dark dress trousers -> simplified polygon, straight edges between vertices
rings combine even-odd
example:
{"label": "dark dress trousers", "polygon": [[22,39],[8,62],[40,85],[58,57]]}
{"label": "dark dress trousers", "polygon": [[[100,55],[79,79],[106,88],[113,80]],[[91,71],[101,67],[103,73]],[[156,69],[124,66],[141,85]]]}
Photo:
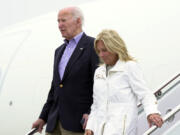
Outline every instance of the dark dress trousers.
{"label": "dark dress trousers", "polygon": [[82,126],[80,122],[84,113],[88,113],[90,111],[90,107],[93,101],[92,97],[93,89],[93,79],[94,73],[99,61],[94,49],[94,38],[88,36],[84,33],[81,38],[67,64],[62,81],[60,78],[58,69],[58,65],[60,61],[65,48],[67,44],[64,44],[57,48],[55,52],[54,65],[53,78],[51,86],[46,103],[45,103],[39,118],[43,119],[47,123],[46,132],[52,133],[58,121],[62,122],[61,123],[63,128],[70,131],[79,132],[83,132]]}

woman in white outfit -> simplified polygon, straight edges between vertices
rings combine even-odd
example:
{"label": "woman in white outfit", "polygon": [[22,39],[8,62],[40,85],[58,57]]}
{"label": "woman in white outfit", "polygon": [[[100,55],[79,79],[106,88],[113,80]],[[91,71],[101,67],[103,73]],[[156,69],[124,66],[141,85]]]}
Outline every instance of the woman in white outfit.
{"label": "woman in white outfit", "polygon": [[151,126],[153,123],[159,127],[164,123],[157,109],[157,102],[153,94],[147,87],[143,78],[143,75],[139,66],[135,60],[129,55],[125,44],[118,34],[118,33],[112,30],[103,30],[97,37],[95,41],[95,49],[102,62],[102,65],[96,69],[94,77],[93,103],[91,107],[91,111],[88,120],[85,132],[85,135],[136,135],[137,133],[136,129],[138,112],[137,104],[139,100],[143,104],[149,125]]}

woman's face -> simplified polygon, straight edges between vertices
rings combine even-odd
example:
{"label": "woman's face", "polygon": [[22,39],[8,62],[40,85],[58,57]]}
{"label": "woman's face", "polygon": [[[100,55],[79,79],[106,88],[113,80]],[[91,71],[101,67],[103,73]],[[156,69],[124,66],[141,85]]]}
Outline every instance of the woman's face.
{"label": "woman's face", "polygon": [[103,42],[104,41],[99,40],[96,45],[97,47],[98,54],[100,58],[104,61],[105,64],[112,66],[116,63],[118,59],[118,55],[114,53],[109,52],[106,48]]}

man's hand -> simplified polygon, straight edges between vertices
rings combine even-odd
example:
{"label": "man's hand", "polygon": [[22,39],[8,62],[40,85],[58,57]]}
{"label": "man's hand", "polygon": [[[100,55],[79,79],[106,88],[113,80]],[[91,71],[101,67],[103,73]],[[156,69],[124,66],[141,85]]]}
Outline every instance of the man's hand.
{"label": "man's hand", "polygon": [[38,132],[41,133],[44,125],[45,125],[45,121],[41,119],[39,119],[33,123],[32,128],[38,128]]}
{"label": "man's hand", "polygon": [[163,123],[163,120],[159,114],[156,113],[148,115],[147,120],[148,118],[148,122],[150,127],[154,124],[158,127],[161,127]]}
{"label": "man's hand", "polygon": [[83,135],[93,135],[93,131],[88,129],[86,131],[85,129],[85,134]]}
{"label": "man's hand", "polygon": [[82,120],[83,119],[84,119],[83,128],[84,129],[85,129],[87,124],[88,118],[88,114],[83,114]]}

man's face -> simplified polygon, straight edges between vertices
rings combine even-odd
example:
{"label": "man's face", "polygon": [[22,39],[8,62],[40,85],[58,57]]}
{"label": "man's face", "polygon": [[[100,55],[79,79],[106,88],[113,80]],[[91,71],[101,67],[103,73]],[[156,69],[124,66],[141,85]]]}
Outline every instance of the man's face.
{"label": "man's face", "polygon": [[70,11],[66,10],[63,10],[59,12],[58,17],[58,26],[62,35],[62,37],[63,37],[69,40],[73,38],[75,36],[76,36],[79,26],[78,28],[78,19],[73,18],[72,13],[71,15]]}

